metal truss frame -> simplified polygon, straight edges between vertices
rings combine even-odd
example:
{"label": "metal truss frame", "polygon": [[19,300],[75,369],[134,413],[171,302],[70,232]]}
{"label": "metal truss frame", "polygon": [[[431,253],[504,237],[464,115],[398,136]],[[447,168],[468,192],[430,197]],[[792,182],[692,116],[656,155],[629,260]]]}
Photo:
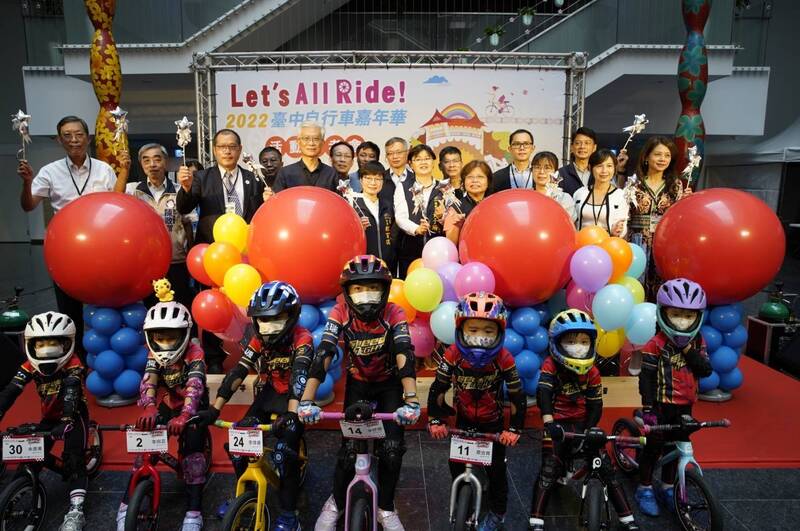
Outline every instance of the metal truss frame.
{"label": "metal truss frame", "polygon": [[565,110],[562,157],[568,161],[570,136],[583,123],[585,95],[585,79],[588,56],[582,52],[560,53],[502,52],[429,52],[407,51],[312,51],[308,52],[255,52],[195,54],[191,66],[195,76],[198,155],[202,163],[209,164],[211,160],[213,134],[215,130],[216,106],[215,73],[219,71],[252,70],[366,69],[411,68],[441,68],[487,70],[505,69],[528,70],[563,70],[565,74]]}

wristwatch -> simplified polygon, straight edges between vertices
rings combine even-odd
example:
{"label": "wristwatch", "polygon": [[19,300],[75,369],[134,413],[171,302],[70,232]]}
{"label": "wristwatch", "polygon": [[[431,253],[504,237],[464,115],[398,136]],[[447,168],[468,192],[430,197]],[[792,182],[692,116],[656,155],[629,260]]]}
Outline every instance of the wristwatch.
{"label": "wristwatch", "polygon": [[403,395],[404,400],[406,400],[410,398],[417,398],[417,393],[415,392],[404,392]]}

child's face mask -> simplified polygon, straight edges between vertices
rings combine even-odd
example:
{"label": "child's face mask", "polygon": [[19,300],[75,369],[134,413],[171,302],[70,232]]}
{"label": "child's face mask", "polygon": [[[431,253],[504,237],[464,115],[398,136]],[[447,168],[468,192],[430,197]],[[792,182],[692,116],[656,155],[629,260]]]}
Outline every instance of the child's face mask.
{"label": "child's face mask", "polygon": [[590,346],[584,344],[575,343],[571,344],[561,345],[567,355],[572,358],[579,359],[584,359],[588,357],[590,350]]}
{"label": "child's face mask", "polygon": [[266,336],[278,334],[284,329],[287,323],[287,319],[279,320],[263,320],[259,319],[258,322],[259,328],[259,332],[262,336]]}
{"label": "child's face mask", "polygon": [[677,308],[666,308],[666,315],[674,329],[678,331],[683,332],[690,330],[697,320],[698,315],[696,311]]}
{"label": "child's face mask", "polygon": [[357,305],[364,304],[380,304],[383,294],[383,292],[379,290],[370,290],[368,291],[361,291],[353,293],[350,296],[353,303]]}
{"label": "child's face mask", "polygon": [[464,334],[464,341],[467,346],[481,348],[487,348],[491,346],[495,341],[495,337],[489,337],[485,335],[470,335]]}
{"label": "child's face mask", "polygon": [[155,344],[163,351],[167,351],[175,349],[178,342],[178,334],[169,332],[168,333],[162,332],[155,332],[152,339]]}
{"label": "child's face mask", "polygon": [[49,344],[36,347],[35,348],[36,355],[38,359],[44,359],[57,358],[63,355],[64,351],[64,348],[62,344]]}

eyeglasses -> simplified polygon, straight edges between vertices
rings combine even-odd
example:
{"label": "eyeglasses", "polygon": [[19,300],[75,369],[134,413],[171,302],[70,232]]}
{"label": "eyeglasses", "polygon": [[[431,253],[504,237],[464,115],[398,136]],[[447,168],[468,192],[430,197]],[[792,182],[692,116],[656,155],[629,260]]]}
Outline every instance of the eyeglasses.
{"label": "eyeglasses", "polygon": [[372,175],[361,176],[361,181],[366,182],[371,182],[375,183],[384,181],[382,176]]}
{"label": "eyeglasses", "polygon": [[75,134],[63,134],[62,133],[61,138],[66,141],[79,140],[79,141],[85,139],[87,135],[83,133],[77,133]]}
{"label": "eyeglasses", "polygon": [[465,177],[464,181],[466,182],[468,181],[473,182],[485,180],[488,180],[488,177],[483,175],[469,175]]}
{"label": "eyeglasses", "polygon": [[406,150],[397,151],[387,152],[386,153],[387,156],[393,156],[402,155],[408,152],[407,148]]}
{"label": "eyeglasses", "polygon": [[594,142],[590,140],[588,141],[577,141],[573,142],[573,146],[578,147],[588,147],[593,146]]}
{"label": "eyeglasses", "polygon": [[299,137],[300,141],[307,144],[318,144],[322,142],[322,141],[321,137],[320,137],[301,136],[303,137]]}
{"label": "eyeglasses", "polygon": [[240,145],[236,144],[232,144],[228,145],[216,145],[215,147],[221,151],[224,152],[233,152],[237,151],[240,147]]}
{"label": "eyeglasses", "polygon": [[434,159],[427,157],[425,158],[416,158],[412,159],[412,162],[430,162]]}
{"label": "eyeglasses", "polygon": [[525,149],[529,148],[533,146],[533,142],[513,142],[509,145],[514,149]]}
{"label": "eyeglasses", "polygon": [[549,165],[545,166],[541,166],[537,165],[532,167],[533,171],[538,172],[542,172],[551,173],[555,171],[553,167]]}

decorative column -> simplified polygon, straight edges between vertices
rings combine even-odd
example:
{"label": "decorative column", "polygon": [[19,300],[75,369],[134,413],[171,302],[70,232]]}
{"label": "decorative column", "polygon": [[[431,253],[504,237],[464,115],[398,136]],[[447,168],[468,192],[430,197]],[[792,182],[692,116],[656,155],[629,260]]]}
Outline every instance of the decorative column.
{"label": "decorative column", "polygon": [[127,135],[123,133],[119,142],[115,145],[114,140],[115,122],[110,112],[118,106],[122,87],[122,76],[118,53],[112,33],[112,27],[116,0],[84,0],[88,16],[95,30],[90,55],[90,72],[92,85],[100,107],[95,126],[95,144],[97,157],[111,165],[119,173],[120,167],[116,156],[117,150],[128,150],[128,142]]}
{"label": "decorative column", "polygon": [[[679,169],[685,167],[688,162],[687,151],[692,145],[697,146],[698,155],[704,156],[705,129],[700,107],[706,93],[708,81],[708,60],[703,31],[711,10],[711,0],[682,0],[682,14],[687,32],[687,40],[681,52],[678,68],[678,87],[682,110],[678,121],[674,140],[678,149],[678,161],[675,167]],[[696,182],[700,171],[699,167],[694,170],[692,182]]]}

